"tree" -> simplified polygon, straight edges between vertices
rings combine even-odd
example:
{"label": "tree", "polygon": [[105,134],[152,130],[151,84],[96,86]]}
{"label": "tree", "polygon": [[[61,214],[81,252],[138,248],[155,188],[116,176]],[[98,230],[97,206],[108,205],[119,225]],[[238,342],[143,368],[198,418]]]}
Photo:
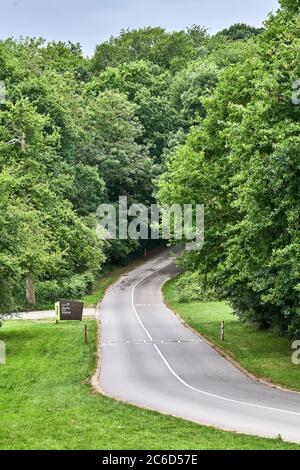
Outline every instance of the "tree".
{"label": "tree", "polygon": [[192,62],[183,70],[177,73],[172,83],[171,90],[171,102],[175,108],[180,114],[185,128],[189,128],[195,121],[198,118],[205,118],[205,108],[200,99],[212,91],[218,82],[220,71],[213,61],[199,59]]}
{"label": "tree", "polygon": [[176,111],[170,102],[169,91],[172,81],[171,75],[155,65],[143,61],[139,61],[113,67],[109,67],[92,81],[88,87],[89,93],[97,94],[106,90],[110,90],[126,94],[128,100],[136,105],[135,109],[135,113],[142,125],[142,131],[138,141],[144,145],[148,146],[155,163],[161,163],[163,151],[168,141],[169,135],[177,129],[179,121]]}
{"label": "tree", "polygon": [[34,279],[49,268],[49,264],[57,262],[59,257],[51,251],[49,240],[45,229],[40,222],[41,214],[33,208],[29,208],[21,198],[17,198],[13,188],[15,184],[14,175],[12,171],[5,170],[0,175],[0,188],[1,192],[0,207],[0,260],[1,296],[0,313],[6,313],[18,309],[18,296],[19,286],[26,277],[27,283],[27,300],[31,303],[35,303]]}
{"label": "tree", "polygon": [[264,28],[258,28],[248,25],[244,23],[236,23],[230,27],[219,32],[218,35],[222,35],[228,37],[231,41],[243,40],[247,39],[251,37],[255,37],[264,32]]}
{"label": "tree", "polygon": [[152,188],[151,184],[152,170],[152,165],[148,155],[147,148],[137,142],[142,133],[142,127],[136,115],[136,106],[128,101],[125,95],[111,91],[106,91],[96,96],[91,97],[87,105],[85,117],[87,138],[82,151],[83,162],[97,166],[99,173],[106,183],[107,197],[107,202],[116,202],[120,196],[128,196],[131,201],[147,201],[151,196]]}
{"label": "tree", "polygon": [[258,37],[256,53],[245,61],[227,68],[223,73],[213,95],[203,100],[207,116],[200,126],[192,130],[185,145],[179,146],[169,159],[166,173],[160,181],[159,197],[161,201],[170,203],[191,201],[206,204],[206,244],[203,251],[188,254],[183,261],[189,270],[199,272],[200,282],[215,290],[220,297],[230,301],[237,315],[244,321],[251,321],[262,327],[273,328],[280,332],[298,335],[300,330],[299,299],[300,272],[299,267],[299,223],[300,219],[299,178],[299,108],[292,103],[292,84],[300,72],[295,56],[299,41],[299,32],[295,11],[299,12],[300,6],[283,1],[284,8],[268,21],[266,31]]}
{"label": "tree", "polygon": [[[109,66],[118,66],[123,63],[134,62],[141,60],[147,61],[165,68],[176,71],[181,68],[190,60],[196,57],[196,52],[194,46],[196,33],[195,29],[189,33],[183,31],[168,33],[162,28],[158,27],[154,28],[149,27],[136,30],[122,30],[119,36],[115,38],[111,37],[109,41],[101,44],[96,47],[96,51],[91,63],[93,72],[100,72]],[[199,39],[200,31],[197,31]]]}
{"label": "tree", "polygon": [[[14,103],[6,102],[6,110],[0,113],[0,169],[4,187],[8,192],[7,197],[3,189],[3,213],[7,212],[11,216],[2,218],[2,244],[7,267],[15,266],[15,270],[11,272],[4,284],[6,291],[10,293],[11,301],[3,304],[3,308],[11,309],[16,304],[12,291],[16,281],[26,278],[27,296],[29,303],[35,303],[35,281],[46,277],[69,275],[75,272],[82,273],[88,270],[96,272],[104,259],[101,242],[96,237],[95,227],[86,225],[73,211],[71,203],[65,200],[55,192],[55,186],[49,177],[59,159],[59,135],[56,129],[52,127],[50,118],[37,112],[36,108],[24,97]],[[7,225],[15,228],[11,234],[7,229]]]}

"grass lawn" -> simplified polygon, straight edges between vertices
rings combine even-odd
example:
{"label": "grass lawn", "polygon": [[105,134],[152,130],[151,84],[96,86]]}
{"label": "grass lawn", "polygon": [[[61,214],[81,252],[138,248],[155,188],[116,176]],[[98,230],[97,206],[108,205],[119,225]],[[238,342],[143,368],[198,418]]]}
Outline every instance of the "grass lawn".
{"label": "grass lawn", "polygon": [[278,440],[270,440],[220,431],[119,403],[95,393],[90,386],[90,379],[95,368],[96,334],[96,321],[87,321],[90,333],[88,346],[83,343],[83,324],[78,322],[63,322],[57,325],[53,322],[6,321],[0,331],[0,339],[7,343],[7,364],[0,366],[0,449],[174,449],[300,449],[300,446],[284,443]]}
{"label": "grass lawn", "polygon": [[[292,352],[292,341],[278,336],[272,332],[258,330],[249,325],[241,324],[232,313],[230,308],[226,303],[218,302],[202,303],[198,302],[190,303],[179,303],[177,299],[177,293],[176,278],[167,283],[163,289],[165,298],[169,306],[176,312],[177,312],[186,323],[205,336],[221,349],[237,361],[246,369],[257,376],[268,381],[296,390],[300,390],[300,366],[293,365],[291,360]],[[223,319],[225,322],[225,342],[220,341],[220,324]]]}

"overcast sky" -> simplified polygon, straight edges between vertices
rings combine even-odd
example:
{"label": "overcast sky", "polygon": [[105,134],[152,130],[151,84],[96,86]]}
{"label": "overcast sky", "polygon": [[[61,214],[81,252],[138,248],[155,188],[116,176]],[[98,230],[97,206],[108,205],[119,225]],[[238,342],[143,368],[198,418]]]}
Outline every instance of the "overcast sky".
{"label": "overcast sky", "polygon": [[94,50],[96,44],[108,39],[112,35],[117,35],[122,28],[135,28],[147,26],[164,26],[168,31],[183,29],[194,24],[198,24],[209,28],[211,33],[216,32],[237,22],[244,22],[256,26],[260,26],[270,11],[278,9],[278,0],[150,0],[0,0],[0,38],[27,36],[43,37],[49,40],[58,40],[80,42],[85,53],[90,55]]}

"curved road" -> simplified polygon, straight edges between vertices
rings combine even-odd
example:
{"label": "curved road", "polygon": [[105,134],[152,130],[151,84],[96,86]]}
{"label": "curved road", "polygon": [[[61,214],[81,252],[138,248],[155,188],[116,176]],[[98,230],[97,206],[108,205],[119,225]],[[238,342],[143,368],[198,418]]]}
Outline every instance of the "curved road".
{"label": "curved road", "polygon": [[164,252],[123,277],[108,290],[100,307],[101,333],[101,368],[99,380],[101,389],[108,395],[128,402],[196,422],[224,429],[267,437],[282,437],[285,441],[300,442],[300,394],[276,389],[257,382],[246,376],[220,355],[199,336],[190,330],[164,305],[161,293],[161,286],[176,273],[175,263],[168,252]]}

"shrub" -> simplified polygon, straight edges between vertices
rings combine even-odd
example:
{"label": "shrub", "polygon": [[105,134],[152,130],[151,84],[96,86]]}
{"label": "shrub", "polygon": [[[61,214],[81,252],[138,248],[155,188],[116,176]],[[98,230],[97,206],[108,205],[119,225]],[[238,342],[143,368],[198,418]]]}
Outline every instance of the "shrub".
{"label": "shrub", "polygon": [[58,282],[59,281],[53,280],[46,280],[48,281],[37,282],[36,285],[36,296],[38,303],[47,302],[55,302],[60,298],[61,294],[61,287]]}
{"label": "shrub", "polygon": [[77,274],[67,278],[62,279],[59,281],[53,280],[43,281],[37,282],[36,287],[36,292],[37,300],[39,304],[55,302],[61,298],[65,298],[76,299],[81,297],[91,291],[94,285],[95,281],[95,276],[91,272],[87,272],[82,274]]}
{"label": "shrub", "polygon": [[211,301],[215,300],[215,295],[213,291],[206,288],[205,284],[203,279],[198,272],[186,272],[179,277],[176,283],[178,290],[178,301],[183,303],[187,302],[206,301]]}

